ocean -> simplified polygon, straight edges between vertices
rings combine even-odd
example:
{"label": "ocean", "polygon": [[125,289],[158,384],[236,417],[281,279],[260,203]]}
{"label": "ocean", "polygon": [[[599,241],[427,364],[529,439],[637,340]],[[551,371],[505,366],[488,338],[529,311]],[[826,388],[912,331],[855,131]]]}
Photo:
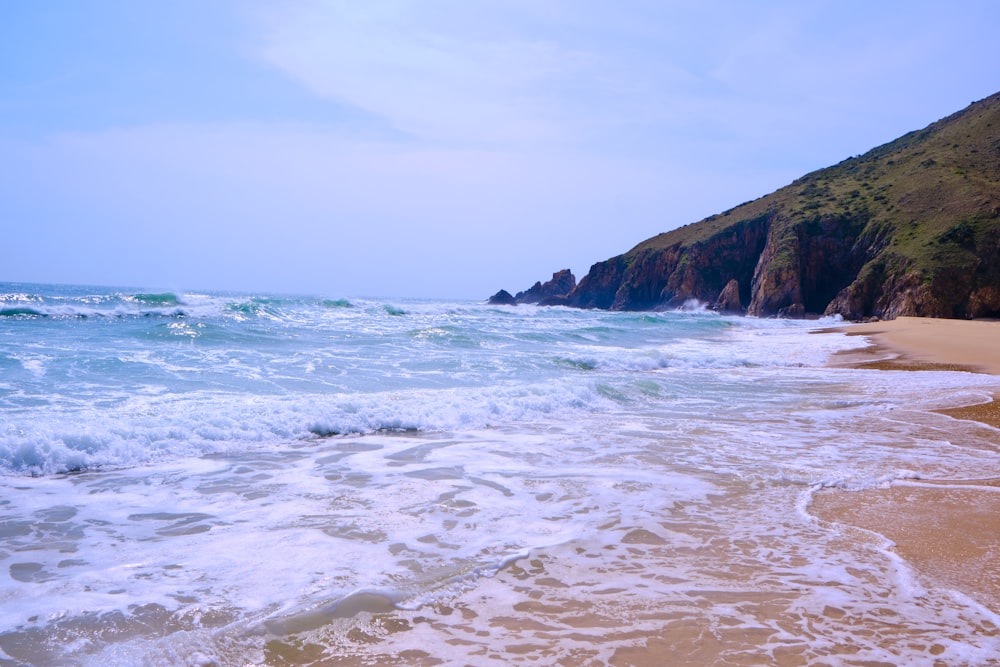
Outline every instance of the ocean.
{"label": "ocean", "polygon": [[815,331],[836,322],[725,317],[691,304],[679,311],[633,313],[440,301],[161,291],[0,283],[0,665],[882,665],[982,665],[1000,656],[1000,617],[985,604],[918,574],[880,534],[821,520],[809,511],[815,494],[1000,476],[997,435],[931,410],[989,400],[1000,384],[995,376],[951,371],[908,372],[830,367],[833,354],[867,345],[863,338]]}

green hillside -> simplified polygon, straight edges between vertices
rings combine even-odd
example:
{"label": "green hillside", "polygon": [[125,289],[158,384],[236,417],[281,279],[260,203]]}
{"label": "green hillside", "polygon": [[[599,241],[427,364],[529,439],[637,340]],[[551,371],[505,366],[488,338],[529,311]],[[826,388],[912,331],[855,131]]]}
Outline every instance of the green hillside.
{"label": "green hillside", "polygon": [[684,298],[714,301],[729,280],[735,281],[749,314],[760,315],[837,312],[854,319],[869,316],[921,315],[950,317],[1000,316],[1000,94],[996,94],[938,122],[836,165],[810,173],[776,192],[697,222],[646,240],[620,256],[598,264],[562,302],[571,305],[635,309],[669,307]]}

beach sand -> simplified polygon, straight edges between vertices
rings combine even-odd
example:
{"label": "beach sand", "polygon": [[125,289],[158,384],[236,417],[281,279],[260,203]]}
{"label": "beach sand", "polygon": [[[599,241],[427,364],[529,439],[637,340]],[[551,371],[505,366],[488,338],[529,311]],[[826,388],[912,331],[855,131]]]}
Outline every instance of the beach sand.
{"label": "beach sand", "polygon": [[[850,525],[879,533],[895,543],[893,549],[931,582],[952,588],[1000,612],[1000,479],[929,480],[896,483],[892,487],[855,492],[823,491],[816,496],[809,510],[820,519]],[[896,320],[839,327],[835,331],[870,337],[874,344],[869,348],[836,357],[832,365],[893,370],[962,370],[1000,375],[1000,322],[948,320],[903,317]],[[996,394],[991,402],[937,411],[958,420],[970,420],[1000,429],[1000,403]],[[1000,448],[1000,430],[991,438]]]}
{"label": "beach sand", "polygon": [[891,369],[968,370],[1000,375],[1000,321],[986,320],[951,320],[928,318],[902,317],[893,320],[845,326],[826,330],[842,332],[852,336],[868,336],[875,344],[861,352],[853,352],[838,356],[834,362],[838,365],[858,365]]}

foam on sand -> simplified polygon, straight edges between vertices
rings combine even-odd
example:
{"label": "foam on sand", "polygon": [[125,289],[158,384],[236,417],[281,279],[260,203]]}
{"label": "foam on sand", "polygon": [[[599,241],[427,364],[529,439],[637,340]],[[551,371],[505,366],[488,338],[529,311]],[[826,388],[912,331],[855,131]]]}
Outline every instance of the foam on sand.
{"label": "foam on sand", "polygon": [[[952,588],[992,608],[1000,610],[1000,571],[995,556],[1000,550],[1000,481],[993,479],[936,479],[896,480],[887,488],[870,488],[851,493],[824,491],[815,496],[809,510],[820,519],[854,526],[881,534],[891,541],[890,549],[904,558],[933,583]],[[837,329],[851,335],[867,336],[876,344],[869,349],[834,356],[837,363],[867,368],[921,370],[966,370],[1000,375],[1000,322],[903,317],[890,321],[861,324]],[[934,410],[955,420],[945,432],[947,447],[970,447],[970,432],[977,432],[979,443],[992,442],[1000,449],[1000,404],[995,396],[981,397],[967,405]],[[984,459],[995,459],[997,450],[981,452]]]}

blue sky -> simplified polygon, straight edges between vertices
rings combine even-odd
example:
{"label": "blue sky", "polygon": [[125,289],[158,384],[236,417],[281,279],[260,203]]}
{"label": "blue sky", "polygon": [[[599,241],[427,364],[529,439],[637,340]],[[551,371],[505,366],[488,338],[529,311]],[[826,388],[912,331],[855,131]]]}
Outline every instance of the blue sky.
{"label": "blue sky", "polygon": [[0,1],[0,215],[3,244],[0,281],[77,283],[182,289],[224,289],[346,296],[485,298],[502,287],[514,292],[565,267],[582,277],[589,267],[652,236],[771,192],[799,176],[918,129],[1000,89],[996,52],[1000,5],[992,0],[951,2],[771,1],[424,0],[420,1],[90,0]]}

